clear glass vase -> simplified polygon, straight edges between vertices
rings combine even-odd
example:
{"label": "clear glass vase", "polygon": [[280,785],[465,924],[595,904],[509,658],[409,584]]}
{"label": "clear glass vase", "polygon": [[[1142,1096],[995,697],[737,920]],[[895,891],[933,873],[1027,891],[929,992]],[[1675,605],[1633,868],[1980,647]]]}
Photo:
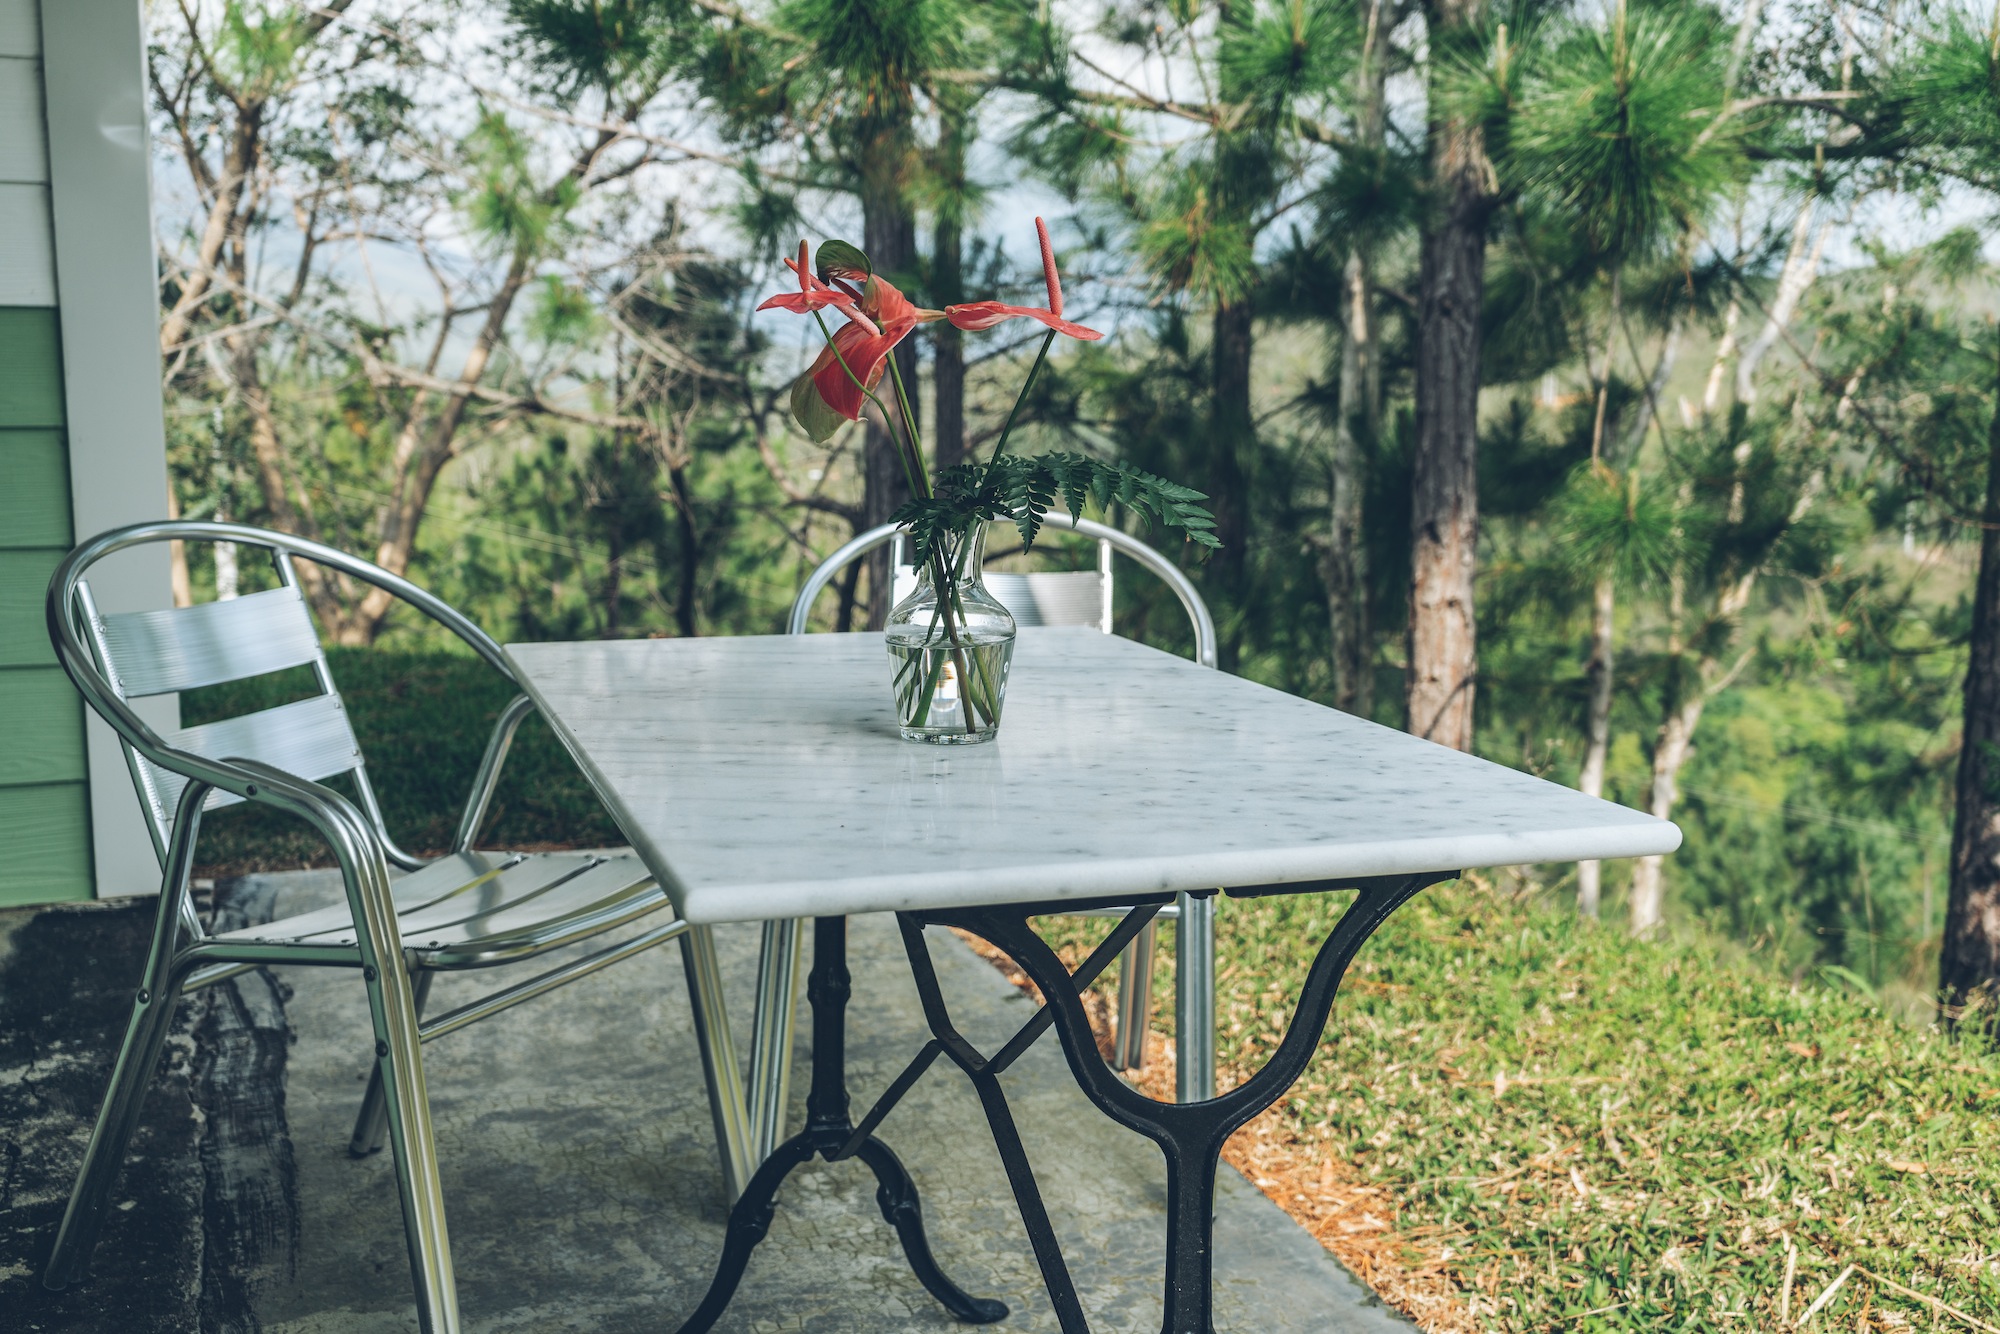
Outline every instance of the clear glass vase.
{"label": "clear glass vase", "polygon": [[[981,577],[985,525],[977,524],[969,535],[944,545],[932,562],[919,569],[916,589],[890,611],[884,631],[893,673],[892,683],[900,734],[907,740],[940,744],[975,744],[991,740],[998,730],[1017,630],[1013,616],[986,590]],[[939,596],[941,581],[949,596]]]}

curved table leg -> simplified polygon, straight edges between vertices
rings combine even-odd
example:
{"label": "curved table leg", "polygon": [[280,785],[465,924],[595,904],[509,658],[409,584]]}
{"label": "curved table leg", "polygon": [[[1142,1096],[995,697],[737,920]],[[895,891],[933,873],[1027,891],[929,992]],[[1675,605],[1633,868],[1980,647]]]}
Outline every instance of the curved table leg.
{"label": "curved table leg", "polygon": [[897,1230],[911,1268],[926,1290],[958,1320],[976,1324],[990,1324],[1004,1319],[1010,1308],[1001,1301],[971,1297],[945,1274],[932,1254],[922,1220],[921,1207],[916,1187],[897,1157],[884,1143],[870,1136],[855,1152],[869,1166],[878,1180],[877,1202],[886,1221]]}
{"label": "curved table leg", "polygon": [[726,1230],[724,1248],[709,1287],[700,1305],[680,1327],[677,1334],[705,1334],[725,1311],[740,1282],[754,1248],[765,1238],[774,1216],[776,1191],[793,1169],[811,1160],[817,1150],[806,1134],[801,1134],[779,1146],[760,1166],[732,1208]]}
{"label": "curved table leg", "polygon": [[844,1014],[851,992],[851,977],[845,963],[845,918],[815,918],[814,959],[806,990],[813,1014],[813,1066],[805,1129],[778,1147],[757,1169],[730,1212],[723,1252],[703,1301],[678,1329],[678,1334],[705,1334],[724,1313],[740,1282],[752,1252],[769,1232],[778,1189],[792,1171],[819,1156],[831,1162],[858,1155],[873,1170],[878,1182],[877,1201],[885,1219],[895,1228],[916,1278],[957,1320],[984,1325],[1004,1319],[1009,1309],[1003,1302],[972,1297],[945,1275],[934,1256],[925,1233],[917,1191],[906,1170],[888,1147],[869,1135],[855,1136],[845,1083]]}
{"label": "curved table leg", "polygon": [[1081,1089],[1107,1116],[1159,1144],[1167,1164],[1168,1222],[1164,1334],[1213,1334],[1213,1204],[1217,1166],[1227,1137],[1277,1100],[1300,1076],[1316,1050],[1341,979],[1358,950],[1394,909],[1428,885],[1451,877],[1451,872],[1371,879],[1351,885],[1359,894],[1324,942],[1301,989],[1291,1023],[1268,1064],[1233,1089],[1209,1100],[1184,1104],[1157,1103],[1121,1080],[1102,1059],[1073,975],[1029,924],[1029,919],[1060,907],[1036,904],[914,913],[922,921],[966,929],[1004,950],[1044,993],[1066,1058]]}

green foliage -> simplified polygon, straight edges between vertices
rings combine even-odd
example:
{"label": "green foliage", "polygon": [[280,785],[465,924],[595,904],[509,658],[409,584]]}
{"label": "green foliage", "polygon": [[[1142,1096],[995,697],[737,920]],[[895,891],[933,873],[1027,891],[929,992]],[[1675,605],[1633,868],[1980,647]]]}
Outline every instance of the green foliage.
{"label": "green foliage", "polygon": [[505,0],[511,35],[536,73],[550,80],[555,91],[572,96],[587,87],[629,99],[667,75],[682,54],[678,35],[689,9],[683,0]]}
{"label": "green foliage", "polygon": [[1687,512],[1664,495],[1661,485],[1644,480],[1635,470],[1622,476],[1601,465],[1581,465],[1549,507],[1550,520],[1561,534],[1560,557],[1572,572],[1583,579],[1606,573],[1627,587],[1659,586],[1682,562],[1688,545]]}
{"label": "green foliage", "polygon": [[1330,0],[1293,0],[1287,3],[1233,6],[1224,11],[1216,57],[1220,81],[1228,96],[1245,101],[1272,121],[1281,121],[1303,103],[1322,96],[1352,75],[1364,35],[1362,15],[1358,7]]}
{"label": "green foliage", "polygon": [[1904,58],[1881,72],[1873,100],[1859,109],[1858,114],[1887,152],[1908,154],[1927,169],[1952,177],[1988,192],[2000,191],[2000,51],[1996,51],[1986,18],[1956,3],[1927,9]]}
{"label": "green foliage", "polygon": [[983,464],[958,465],[938,474],[932,496],[912,498],[891,517],[909,529],[914,564],[924,567],[977,523],[1003,519],[1015,523],[1025,547],[1032,547],[1048,511],[1059,496],[1074,519],[1091,503],[1107,513],[1115,503],[1142,518],[1182,530],[1187,541],[1212,550],[1218,547],[1213,517],[1198,504],[1205,495],[1131,466],[1073,453],[1054,453],[1031,456],[1002,454]]}
{"label": "green foliage", "polygon": [[533,253],[552,243],[566,215],[581,197],[577,181],[566,176],[546,186],[539,181],[532,162],[532,143],[499,113],[485,110],[462,146],[470,172],[470,180],[457,200],[477,234],[497,247]]}
{"label": "green foliage", "polygon": [[[390,831],[404,847],[423,854],[447,850],[492,724],[517,690],[471,654],[334,648],[328,660],[363,752]],[[482,836],[482,847],[615,846],[624,841],[561,744],[537,716],[524,723],[514,742]],[[206,817],[198,857],[206,875],[328,864],[331,851],[310,827],[268,808],[245,803]],[[193,725],[274,706],[317,692],[304,668],[183,694],[182,723]]]}
{"label": "green foliage", "polygon": [[899,107],[907,107],[936,71],[953,68],[959,57],[964,20],[962,8],[948,0],[788,0],[779,13],[782,24],[812,46],[816,77],[835,79],[839,94],[862,119],[890,118]]}
{"label": "green foliage", "polygon": [[1622,263],[1696,232],[1714,209],[1748,179],[1750,167],[1741,120],[1725,114],[1724,67],[1727,49],[1719,16],[1704,4],[1620,5],[1600,20],[1588,19],[1535,34],[1531,45],[1496,55],[1499,110],[1493,118],[1496,157],[1521,190],[1538,195],[1574,221],[1595,254]]}

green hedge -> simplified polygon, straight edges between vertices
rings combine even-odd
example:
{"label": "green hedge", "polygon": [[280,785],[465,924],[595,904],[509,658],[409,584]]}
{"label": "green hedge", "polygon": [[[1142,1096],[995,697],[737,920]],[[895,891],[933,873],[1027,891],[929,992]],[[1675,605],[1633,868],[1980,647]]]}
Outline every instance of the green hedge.
{"label": "green hedge", "polygon": [[[391,834],[414,853],[434,853],[448,847],[493,722],[515,691],[488,665],[466,654],[333,648],[328,658],[356,731]],[[482,833],[481,845],[514,848],[617,845],[624,840],[546,723],[533,716],[519,730]],[[298,821],[268,809],[245,805],[214,812],[206,820],[198,857],[204,876],[328,864],[332,855],[316,834]],[[273,706],[315,693],[306,668],[186,693],[182,699],[183,724],[191,725]],[[339,779],[331,785],[353,794],[352,786]]]}

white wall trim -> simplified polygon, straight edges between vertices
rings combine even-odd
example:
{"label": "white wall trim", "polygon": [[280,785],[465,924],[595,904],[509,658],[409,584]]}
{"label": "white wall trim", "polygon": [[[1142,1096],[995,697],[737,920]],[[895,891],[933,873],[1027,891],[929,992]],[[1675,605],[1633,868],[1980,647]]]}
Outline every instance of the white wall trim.
{"label": "white wall trim", "polygon": [[[79,542],[116,525],[166,517],[167,475],[159,348],[157,271],[152,223],[143,23],[138,0],[41,0],[41,38],[48,131],[57,296],[62,335],[74,531]],[[88,742],[94,871],[99,898],[156,891],[159,868],[115,733],[91,715]],[[166,547],[158,544],[115,556],[92,573],[92,590],[105,610],[138,610],[172,605]],[[164,696],[145,712],[155,727],[178,727],[177,699]]]}

